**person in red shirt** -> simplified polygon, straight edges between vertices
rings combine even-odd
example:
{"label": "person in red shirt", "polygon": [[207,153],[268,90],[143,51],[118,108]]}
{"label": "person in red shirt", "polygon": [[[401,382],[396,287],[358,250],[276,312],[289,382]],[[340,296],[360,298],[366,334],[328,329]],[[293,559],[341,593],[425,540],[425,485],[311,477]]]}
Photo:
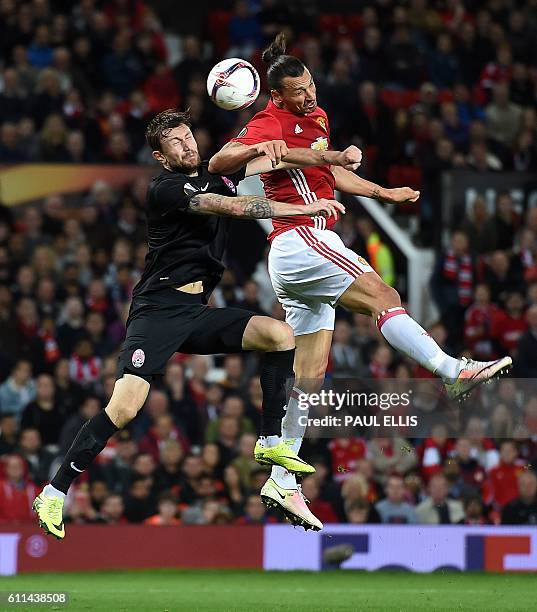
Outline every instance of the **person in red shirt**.
{"label": "person in red shirt", "polygon": [[431,477],[435,474],[442,471],[442,467],[451,450],[453,449],[453,443],[448,437],[448,432],[446,426],[441,423],[432,426],[431,435],[424,440],[423,443],[418,446],[416,450],[421,467],[421,474],[425,482],[428,483]]}
{"label": "person in red shirt", "polygon": [[23,458],[15,454],[6,456],[4,464],[5,477],[0,480],[0,522],[15,521],[29,521],[33,519],[33,515],[31,507],[33,500],[37,494],[38,490],[34,483],[28,480],[25,476],[25,464]]}
{"label": "person in red shirt", "polygon": [[332,472],[332,477],[337,481],[342,481],[349,477],[355,470],[358,460],[366,457],[367,453],[367,446],[364,440],[360,438],[338,438],[330,441],[328,447],[331,456]]}
{"label": "person in red shirt", "polygon": [[507,351],[511,354],[515,353],[519,341],[522,336],[528,329],[528,325],[524,308],[524,298],[520,293],[514,292],[509,295],[506,301],[506,311],[499,310],[494,319],[492,330],[492,335],[502,349]]}
{"label": "person in red shirt", "polygon": [[495,510],[500,510],[508,503],[518,496],[518,478],[524,469],[522,461],[518,460],[518,450],[514,441],[506,440],[501,444],[500,451],[500,464],[490,470],[488,479],[485,484],[485,502],[493,504]]}
{"label": "person in red shirt", "polygon": [[[299,449],[304,435],[307,419],[300,419],[306,412],[297,405],[301,393],[317,392],[323,380],[329,357],[337,305],[373,316],[378,328],[389,344],[443,379],[453,397],[465,395],[477,384],[496,375],[511,364],[511,358],[485,363],[456,359],[446,354],[426,331],[405,312],[397,291],[386,284],[367,262],[346,246],[332,228],[337,219],[326,219],[318,216],[298,215],[292,219],[275,219],[270,236],[269,271],[274,289],[286,312],[286,320],[294,330],[296,345],[294,368],[297,381],[282,424],[284,438],[291,439],[295,452]],[[263,54],[263,60],[268,64],[267,79],[271,97],[265,109],[255,115],[239,134],[209,160],[209,172],[224,174],[238,170],[265,153],[276,167],[295,148],[307,147],[320,151],[323,164],[301,169],[289,168],[261,174],[265,194],[301,207],[320,198],[334,197],[334,190],[399,204],[415,202],[421,193],[408,187],[387,189],[353,174],[353,166],[337,168],[329,164],[327,157],[330,147],[330,127],[327,113],[317,105],[316,87],[312,75],[299,58],[285,54],[285,35],[281,32]],[[271,477],[284,488],[296,488],[296,482],[283,482],[284,474],[275,467]],[[362,159],[355,157],[356,167]],[[260,151],[261,142],[266,146]]]}
{"label": "person in red shirt", "polygon": [[490,289],[484,284],[480,284],[476,286],[474,294],[474,301],[468,308],[465,313],[464,334],[464,344],[471,350],[474,357],[478,359],[490,359],[496,356],[493,346],[491,335],[494,321],[496,317],[500,314],[500,310],[496,305],[491,303]]}

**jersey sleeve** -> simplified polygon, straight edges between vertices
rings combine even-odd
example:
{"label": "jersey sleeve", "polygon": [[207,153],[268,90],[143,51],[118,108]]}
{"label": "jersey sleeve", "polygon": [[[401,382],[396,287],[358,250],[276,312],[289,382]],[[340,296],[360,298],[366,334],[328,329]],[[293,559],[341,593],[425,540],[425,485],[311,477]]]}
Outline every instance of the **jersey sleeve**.
{"label": "jersey sleeve", "polygon": [[152,201],[150,205],[154,211],[163,216],[175,210],[184,211],[188,209],[189,204],[191,197],[197,193],[197,190],[193,190],[190,194],[185,189],[185,181],[178,177],[171,176],[159,182],[153,187],[151,197]]}
{"label": "jersey sleeve", "polygon": [[254,116],[250,121],[239,133],[235,138],[231,139],[231,142],[238,142],[247,145],[256,144],[271,140],[282,140],[283,136],[281,124],[274,116],[269,113],[262,111]]}

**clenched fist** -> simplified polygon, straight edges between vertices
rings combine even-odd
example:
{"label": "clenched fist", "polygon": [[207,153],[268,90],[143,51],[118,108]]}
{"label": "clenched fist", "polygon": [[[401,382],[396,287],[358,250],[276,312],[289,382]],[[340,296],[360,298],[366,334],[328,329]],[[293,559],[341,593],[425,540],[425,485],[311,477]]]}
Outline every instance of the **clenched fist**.
{"label": "clenched fist", "polygon": [[337,160],[335,164],[344,168],[348,170],[353,171],[357,169],[360,165],[362,160],[362,152],[357,146],[351,145],[337,155]]}

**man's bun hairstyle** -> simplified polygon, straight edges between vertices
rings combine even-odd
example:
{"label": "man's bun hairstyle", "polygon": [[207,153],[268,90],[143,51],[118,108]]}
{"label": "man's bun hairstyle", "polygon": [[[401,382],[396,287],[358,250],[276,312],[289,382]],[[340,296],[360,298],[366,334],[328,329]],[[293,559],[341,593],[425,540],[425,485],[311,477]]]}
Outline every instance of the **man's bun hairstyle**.
{"label": "man's bun hairstyle", "polygon": [[282,87],[282,82],[285,77],[299,77],[303,75],[305,68],[304,64],[296,57],[285,54],[286,48],[286,35],[281,31],[275,38],[273,42],[263,51],[262,60],[268,64],[267,75],[268,88],[280,91]]}

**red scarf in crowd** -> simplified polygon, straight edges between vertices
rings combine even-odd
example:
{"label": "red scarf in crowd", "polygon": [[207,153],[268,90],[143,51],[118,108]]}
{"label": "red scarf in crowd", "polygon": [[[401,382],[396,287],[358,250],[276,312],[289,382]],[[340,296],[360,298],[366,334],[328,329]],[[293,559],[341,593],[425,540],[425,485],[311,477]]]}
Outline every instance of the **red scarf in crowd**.
{"label": "red scarf in crowd", "polygon": [[70,370],[71,379],[83,385],[94,381],[99,377],[101,363],[97,357],[91,357],[88,359],[83,361],[75,352],[71,359]]}
{"label": "red scarf in crowd", "polygon": [[42,340],[44,344],[44,350],[45,362],[49,364],[57,362],[61,356],[58,344],[56,340],[53,335],[46,331],[42,329],[39,331],[39,335]]}
{"label": "red scarf in crowd", "polygon": [[458,282],[458,289],[459,305],[466,306],[471,303],[473,294],[473,272],[472,259],[468,254],[458,258],[453,251],[449,249],[444,260],[443,277],[453,282]]}

